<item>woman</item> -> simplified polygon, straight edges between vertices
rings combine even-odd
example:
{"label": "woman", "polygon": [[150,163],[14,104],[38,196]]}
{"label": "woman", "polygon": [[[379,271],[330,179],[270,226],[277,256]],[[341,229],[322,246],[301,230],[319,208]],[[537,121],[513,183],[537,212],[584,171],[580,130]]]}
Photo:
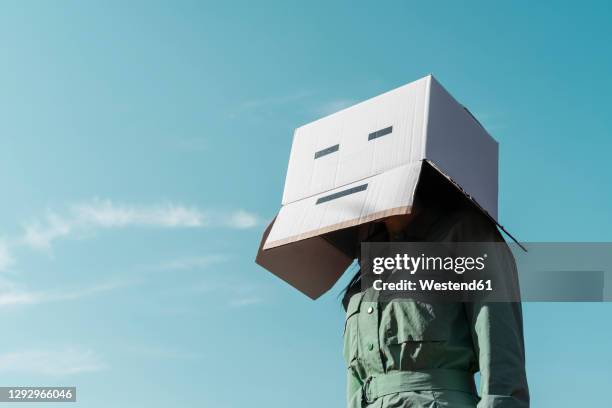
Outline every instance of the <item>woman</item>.
{"label": "woman", "polygon": [[[488,303],[475,301],[462,303],[432,303],[402,299],[379,302],[372,288],[362,290],[359,271],[347,287],[343,300],[346,311],[344,338],[344,357],[348,369],[347,394],[349,408],[420,408],[449,407],[508,408],[529,407],[529,396],[524,365],[524,348],[521,303]],[[440,194],[444,185],[430,181],[421,182],[413,212],[408,215],[391,217],[378,224],[369,224],[365,241],[480,242],[504,242],[494,223],[471,203],[458,194],[447,189],[444,195]],[[509,287],[517,284],[516,271],[511,253],[505,245],[495,245],[499,252],[493,255]],[[474,373],[480,371],[480,398],[476,392]]]}

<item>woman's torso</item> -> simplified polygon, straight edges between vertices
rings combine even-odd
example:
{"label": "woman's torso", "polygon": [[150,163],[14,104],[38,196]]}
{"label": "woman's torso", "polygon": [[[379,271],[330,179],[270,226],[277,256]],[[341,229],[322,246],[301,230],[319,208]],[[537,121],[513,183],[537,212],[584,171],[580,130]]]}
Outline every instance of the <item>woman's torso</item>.
{"label": "woman's torso", "polygon": [[[349,402],[350,408],[363,407],[406,408],[451,406],[458,408],[475,407],[478,401],[475,390],[473,375],[479,369],[471,334],[463,303],[451,302],[430,303],[405,299],[395,299],[384,303],[378,301],[376,292],[369,288],[364,291],[354,291],[349,295],[344,332],[344,358],[355,386],[361,388],[361,395],[354,394]],[[440,217],[424,234],[416,239],[433,242],[454,239],[449,233],[459,217],[481,217],[477,213],[469,212]]]}

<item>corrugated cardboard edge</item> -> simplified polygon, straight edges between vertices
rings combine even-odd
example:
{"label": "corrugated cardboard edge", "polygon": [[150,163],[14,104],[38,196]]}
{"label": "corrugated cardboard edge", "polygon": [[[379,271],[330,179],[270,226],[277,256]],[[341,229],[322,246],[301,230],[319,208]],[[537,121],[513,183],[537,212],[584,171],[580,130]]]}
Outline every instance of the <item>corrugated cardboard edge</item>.
{"label": "corrugated cardboard edge", "polygon": [[330,232],[355,226],[391,216],[398,215],[409,214],[411,210],[411,206],[402,206],[386,210],[373,213],[365,216],[334,224],[325,227],[299,234],[279,240],[265,243],[263,250],[270,249],[295,242],[322,235]]}
{"label": "corrugated cardboard edge", "polygon": [[[318,236],[334,231],[348,228],[392,216],[397,215],[409,214],[411,210],[411,206],[402,206],[369,214],[363,217],[356,218],[299,234],[275,241],[269,242],[265,242],[262,249],[267,250]],[[490,219],[509,237],[527,253],[527,249],[502,225],[465,190],[431,161],[424,158],[423,162],[428,164],[442,176],[444,177],[479,209],[483,213]]]}

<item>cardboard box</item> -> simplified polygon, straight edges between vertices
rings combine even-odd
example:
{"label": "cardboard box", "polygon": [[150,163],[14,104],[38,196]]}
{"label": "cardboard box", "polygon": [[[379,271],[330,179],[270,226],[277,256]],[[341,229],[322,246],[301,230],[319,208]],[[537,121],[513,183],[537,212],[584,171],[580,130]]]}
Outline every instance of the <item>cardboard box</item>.
{"label": "cardboard box", "polygon": [[498,213],[498,144],[472,115],[445,90],[432,75],[423,78],[300,127],[295,130],[280,211],[265,232],[255,261],[313,299],[328,291],[354,259],[328,240],[329,234],[352,229],[356,226],[390,216],[409,213],[424,164],[429,163],[496,222]]}

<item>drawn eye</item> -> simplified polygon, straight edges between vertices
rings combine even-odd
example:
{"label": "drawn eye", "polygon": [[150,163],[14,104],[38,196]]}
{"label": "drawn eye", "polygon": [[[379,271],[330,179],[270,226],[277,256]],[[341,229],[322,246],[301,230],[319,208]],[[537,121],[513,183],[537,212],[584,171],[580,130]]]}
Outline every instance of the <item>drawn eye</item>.
{"label": "drawn eye", "polygon": [[337,144],[318,151],[314,153],[314,159],[316,159],[324,156],[330,154],[339,150],[339,144]]}
{"label": "drawn eye", "polygon": [[393,128],[394,127],[390,126],[383,129],[373,132],[368,135],[368,141],[387,135],[391,133]]}

